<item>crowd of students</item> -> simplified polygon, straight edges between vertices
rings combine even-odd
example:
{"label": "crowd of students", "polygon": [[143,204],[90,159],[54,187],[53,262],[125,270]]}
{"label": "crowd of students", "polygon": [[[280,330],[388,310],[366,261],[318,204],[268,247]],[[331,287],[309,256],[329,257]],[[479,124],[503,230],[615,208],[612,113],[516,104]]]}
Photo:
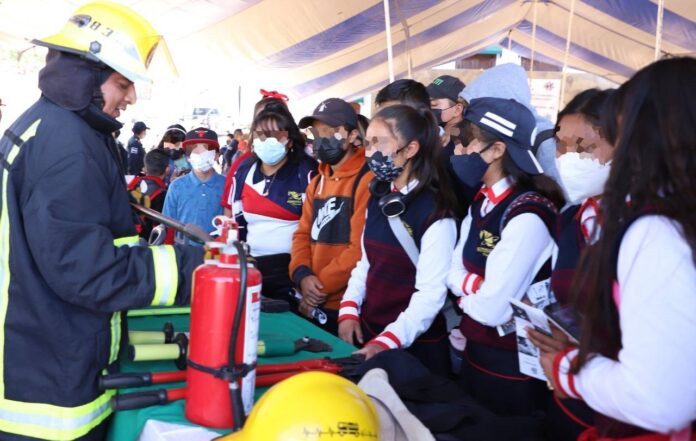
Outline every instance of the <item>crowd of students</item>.
{"label": "crowd of students", "polygon": [[[181,126],[169,126],[159,147],[144,156],[145,176],[131,182],[131,188],[154,200],[169,185],[161,207],[165,214],[212,231],[212,217],[224,213],[235,218],[263,276],[263,295],[292,301],[295,312],[357,347],[369,359],[383,351],[404,348],[435,373],[453,376],[465,391],[500,416],[527,416],[543,411],[548,440],[688,440],[696,413],[696,176],[696,59],[676,57],[651,64],[615,90],[587,90],[574,97],[559,114],[555,125],[535,112],[523,68],[504,64],[484,72],[468,86],[450,75],[437,78],[428,86],[406,79],[389,84],[376,95],[377,113],[369,121],[341,98],[326,99],[309,115],[296,122],[284,97],[266,96],[255,107],[247,148],[239,137],[234,159],[226,159],[227,180],[213,169],[220,147],[215,133],[202,127],[186,133]],[[520,373],[515,335],[505,330],[512,317],[511,299],[534,304],[540,299],[572,308],[581,318],[581,339],[576,344],[556,328],[551,336],[529,329],[528,336],[538,346],[548,384]],[[464,362],[454,373],[449,353],[455,350]]]}

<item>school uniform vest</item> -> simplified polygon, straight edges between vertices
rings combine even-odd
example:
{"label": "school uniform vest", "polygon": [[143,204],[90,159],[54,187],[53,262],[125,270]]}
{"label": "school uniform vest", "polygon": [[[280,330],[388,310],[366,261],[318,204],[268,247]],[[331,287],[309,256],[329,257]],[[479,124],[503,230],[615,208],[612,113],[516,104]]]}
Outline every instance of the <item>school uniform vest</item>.
{"label": "school uniform vest", "polygon": [[[485,279],[485,271],[487,259],[499,240],[503,229],[511,219],[520,214],[531,213],[538,215],[550,231],[552,236],[556,219],[556,214],[553,204],[547,199],[535,193],[518,190],[513,190],[504,200],[499,203],[486,216],[481,216],[481,208],[485,198],[480,192],[475,198],[471,208],[472,223],[463,250],[463,263],[466,270]],[[516,351],[516,341],[514,333],[503,337],[499,336],[496,328],[484,325],[464,314],[459,327],[462,333],[471,341],[512,351]],[[544,280],[550,276],[550,258],[538,272],[532,283]],[[506,276],[501,273],[500,277]]]}
{"label": "school uniform vest", "polygon": [[581,213],[580,211],[581,205],[576,205],[568,208],[559,215],[557,225],[556,232],[554,238],[558,247],[558,253],[551,277],[551,288],[558,302],[564,305],[569,304],[571,300],[571,288],[576,269],[579,262],[580,255],[586,244],[586,240],[582,232],[578,218]]}
{"label": "school uniform vest", "polygon": [[[558,215],[554,239],[558,247],[558,253],[551,277],[551,288],[558,302],[563,305],[571,304],[571,289],[573,280],[582,250],[585,248],[587,241],[581,227],[582,205],[575,205],[569,207]],[[550,439],[569,439],[570,433],[576,437],[584,430],[593,425],[595,412],[582,401],[571,399],[561,399],[554,396],[549,404],[545,421],[545,429]]]}
{"label": "school uniform vest", "polygon": [[[371,196],[368,202],[367,215],[363,239],[365,253],[370,265],[367,275],[365,299],[361,309],[361,320],[373,334],[378,334],[388,325],[396,320],[400,313],[406,309],[416,288],[416,268],[392,231],[387,218],[380,210],[378,197]],[[406,228],[413,238],[419,251],[423,234],[432,224],[447,216],[436,213],[435,196],[431,191],[422,191],[413,199],[408,201],[406,210],[400,217]],[[420,338],[427,339],[446,332],[443,318],[439,314],[435,322]]]}

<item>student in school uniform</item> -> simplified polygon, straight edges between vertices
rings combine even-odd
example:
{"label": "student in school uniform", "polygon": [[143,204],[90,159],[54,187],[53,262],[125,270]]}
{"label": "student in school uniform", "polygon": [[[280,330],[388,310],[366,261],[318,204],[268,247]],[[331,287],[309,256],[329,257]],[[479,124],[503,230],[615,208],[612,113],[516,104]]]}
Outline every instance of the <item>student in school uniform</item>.
{"label": "student in school uniform", "polygon": [[659,61],[641,70],[617,90],[611,101],[612,112],[604,112],[616,128],[607,132],[608,139],[615,147],[610,174],[601,199],[602,230],[598,240],[581,259],[573,290],[588,297],[576,306],[583,317],[579,347],[573,346],[557,332],[552,339],[532,332],[529,336],[542,352],[542,365],[558,397],[583,400],[597,412],[594,426],[579,436],[582,441],[606,440],[659,441],[694,439],[693,424],[696,419],[696,263],[696,131],[696,60],[692,58],[673,58]]}
{"label": "student in school uniform", "polygon": [[550,260],[554,246],[552,234],[558,210],[564,203],[562,191],[552,179],[546,176],[531,150],[536,125],[533,113],[522,104],[510,99],[494,98],[478,98],[470,102],[464,117],[473,124],[472,131],[474,138],[467,146],[465,160],[453,161],[457,174],[467,175],[483,184],[462,224],[458,242],[453,254],[448,281],[449,290],[460,297],[458,303],[464,313],[459,329],[467,339],[460,381],[461,385],[484,406],[501,415],[527,415],[542,407],[548,394],[544,383],[520,373],[514,332],[503,332],[502,328],[513,317],[509,299],[523,300],[531,285],[543,282],[550,276]]}
{"label": "student in school uniform", "polygon": [[283,104],[270,103],[254,119],[251,129],[253,135],[252,154],[235,171],[229,203],[240,226],[240,239],[246,241],[263,276],[262,295],[289,300],[294,293],[288,270],[292,237],[299,223],[306,188],[317,168],[317,162],[305,153],[305,140],[291,114]]}
{"label": "student in school uniform", "polygon": [[381,109],[368,126],[366,141],[366,161],[375,176],[371,183],[365,225],[362,236],[362,256],[352,273],[342,300],[339,315],[339,336],[349,343],[363,346],[360,352],[369,358],[384,350],[406,348],[434,372],[447,375],[449,368],[447,331],[444,318],[440,313],[446,297],[446,280],[449,269],[449,259],[456,241],[456,224],[452,214],[456,201],[439,158],[441,148],[435,119],[429,109],[397,104]]}
{"label": "student in school uniform", "polygon": [[[588,89],[575,96],[558,115],[556,137],[558,168],[562,184],[567,196],[568,204],[559,215],[554,237],[558,249],[553,258],[553,267],[551,279],[551,289],[558,304],[565,307],[572,303],[571,288],[573,279],[581,253],[587,245],[595,242],[599,234],[599,201],[609,174],[614,148],[607,140],[600,127],[601,113],[614,90]],[[562,400],[552,394],[548,405],[544,425],[547,438],[559,441],[575,441],[582,432],[593,424],[594,411],[582,402],[570,399]]]}

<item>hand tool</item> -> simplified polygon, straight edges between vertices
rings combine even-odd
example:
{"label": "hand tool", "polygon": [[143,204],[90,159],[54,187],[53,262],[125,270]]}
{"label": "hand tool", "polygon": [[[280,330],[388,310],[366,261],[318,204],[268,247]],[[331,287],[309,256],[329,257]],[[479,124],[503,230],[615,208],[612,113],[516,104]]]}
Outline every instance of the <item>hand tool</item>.
{"label": "hand tool", "polygon": [[136,409],[156,405],[164,404],[181,399],[185,399],[186,395],[186,388],[177,388],[175,389],[163,389],[144,391],[126,394],[116,395],[110,399],[110,405],[114,411]]}
{"label": "hand tool", "polygon": [[186,368],[189,340],[184,333],[178,333],[170,344],[143,344],[129,345],[128,352],[128,356],[131,361],[146,361],[169,360],[174,360],[177,367],[182,370]]}
{"label": "hand tool", "polygon": [[182,233],[191,239],[204,244],[214,240],[210,235],[195,224],[185,224],[173,218],[166,216],[159,212],[150,208],[145,207],[139,204],[131,203],[132,208],[159,223],[172,228]]}
{"label": "hand tool", "polygon": [[[269,386],[298,373],[308,371],[323,371],[347,375],[353,372],[365,359],[363,355],[353,355],[349,357],[335,358],[323,358],[303,360],[293,362],[272,364],[256,365],[256,386]],[[100,390],[129,388],[147,386],[155,384],[171,383],[185,381],[187,371],[173,371],[169,372],[135,372],[108,374],[101,377],[98,384]]]}

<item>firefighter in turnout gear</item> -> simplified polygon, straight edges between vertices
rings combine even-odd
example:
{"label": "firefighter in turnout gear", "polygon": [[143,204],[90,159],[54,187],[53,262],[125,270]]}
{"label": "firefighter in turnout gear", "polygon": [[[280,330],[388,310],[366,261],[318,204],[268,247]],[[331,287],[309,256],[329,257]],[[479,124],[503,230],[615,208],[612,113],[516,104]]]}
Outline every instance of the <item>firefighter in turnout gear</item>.
{"label": "firefighter in turnout gear", "polygon": [[112,133],[122,126],[115,118],[136,99],[133,81],[144,79],[153,52],[164,43],[150,24],[125,6],[98,1],[80,7],[57,35],[33,42],[49,48],[45,66],[39,74],[40,98],[6,131],[0,142],[0,439],[103,440],[110,411],[109,402],[112,392],[100,393],[97,388],[98,375],[114,370],[127,309],[156,305],[188,304],[192,270],[202,262],[203,248],[139,245],[129,198]]}

